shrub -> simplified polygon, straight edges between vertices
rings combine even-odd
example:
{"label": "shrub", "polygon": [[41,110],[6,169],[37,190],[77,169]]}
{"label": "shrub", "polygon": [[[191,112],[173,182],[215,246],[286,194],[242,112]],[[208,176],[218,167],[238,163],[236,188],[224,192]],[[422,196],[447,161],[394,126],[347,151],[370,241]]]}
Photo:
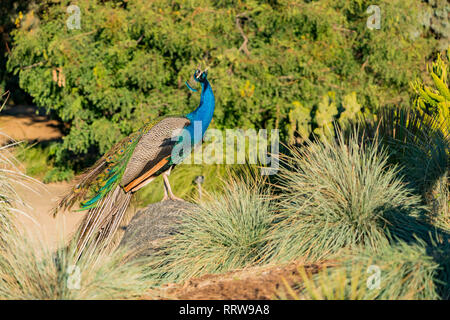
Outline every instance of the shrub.
{"label": "shrub", "polygon": [[22,234],[16,233],[9,233],[7,237],[7,246],[0,248],[0,299],[76,299],[117,299],[136,298],[143,294],[150,285],[149,280],[145,280],[145,268],[141,261],[137,260],[127,262],[127,254],[121,250],[107,255],[89,255],[89,257],[82,257],[77,262],[73,243],[67,247],[63,247],[55,252],[47,247],[44,243],[35,241],[31,242]]}
{"label": "shrub", "polygon": [[264,258],[262,254],[272,217],[271,204],[266,198],[268,193],[261,188],[261,181],[254,181],[245,183],[236,178],[234,178],[227,182],[228,186],[222,194],[213,195],[211,201],[201,202],[197,210],[185,214],[182,219],[180,232],[168,241],[166,249],[154,259],[154,265],[150,266],[156,276],[163,281],[182,281],[192,277],[208,273],[219,273],[251,265],[259,262]]}
{"label": "shrub", "polygon": [[450,83],[449,65],[450,45],[445,54],[439,54],[435,62],[428,66],[428,72],[433,82],[432,81],[433,86],[429,86],[418,80],[417,80],[411,85],[416,94],[415,103],[420,110],[431,115],[437,115],[439,123],[444,124],[447,133],[450,129],[450,96],[449,81]]}
{"label": "shrub", "polygon": [[428,72],[432,79],[432,87],[418,80],[412,86],[416,93],[416,98],[415,102],[418,109],[436,119],[430,126],[433,130],[432,134],[428,134],[430,130],[424,132],[427,139],[421,139],[421,145],[414,145],[416,153],[415,157],[411,159],[417,176],[415,180],[423,182],[419,186],[426,199],[432,206],[438,224],[450,230],[450,213],[449,204],[450,200],[449,183],[449,170],[450,130],[450,92],[449,85],[450,81],[449,66],[450,45],[445,53],[440,54],[436,60],[428,68]]}
{"label": "shrub", "polygon": [[417,109],[403,108],[385,108],[376,112],[373,117],[368,117],[362,122],[366,136],[370,139],[379,139],[389,156],[388,163],[399,165],[405,181],[411,190],[422,197],[423,201],[430,206],[430,219],[450,231],[449,189],[448,185],[449,173],[449,162],[450,136],[445,123],[441,121],[440,116],[436,114],[429,115]]}
{"label": "shrub", "polygon": [[2,0],[0,6],[0,37],[2,40],[3,45],[0,46],[0,96],[9,91],[11,94],[9,103],[22,104],[30,103],[30,97],[27,95],[20,89],[17,76],[13,76],[7,69],[7,58],[11,51],[12,41],[10,34],[17,26],[20,26],[20,21],[26,11],[33,6],[33,0]]}
{"label": "shrub", "polygon": [[389,235],[409,240],[415,232],[424,238],[427,227],[420,221],[425,210],[421,205],[420,198],[409,193],[398,176],[398,167],[388,166],[386,152],[378,150],[377,141],[366,143],[358,137],[358,133],[354,132],[346,142],[343,134],[339,132],[337,139],[314,143],[310,141],[303,149],[291,148],[292,156],[285,159],[285,167],[280,171],[279,188],[279,222],[275,224],[271,233],[271,254],[278,259],[289,260],[301,257],[319,259],[346,247],[356,247],[364,244],[374,249],[386,245]]}

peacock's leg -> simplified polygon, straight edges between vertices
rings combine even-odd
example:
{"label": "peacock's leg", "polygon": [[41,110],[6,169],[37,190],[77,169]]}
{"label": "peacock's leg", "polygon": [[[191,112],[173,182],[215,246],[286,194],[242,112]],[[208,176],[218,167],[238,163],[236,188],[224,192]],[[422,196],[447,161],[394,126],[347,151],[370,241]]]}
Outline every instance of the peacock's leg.
{"label": "peacock's leg", "polygon": [[162,200],[162,201],[166,201],[170,199],[168,195],[168,193],[165,181],[164,182],[164,196]]}
{"label": "peacock's leg", "polygon": [[180,198],[175,196],[172,191],[168,177],[168,176],[170,173],[170,168],[168,172],[166,172],[162,173],[162,175],[164,183],[164,196],[163,201],[167,200],[180,201],[184,201],[184,200]]}

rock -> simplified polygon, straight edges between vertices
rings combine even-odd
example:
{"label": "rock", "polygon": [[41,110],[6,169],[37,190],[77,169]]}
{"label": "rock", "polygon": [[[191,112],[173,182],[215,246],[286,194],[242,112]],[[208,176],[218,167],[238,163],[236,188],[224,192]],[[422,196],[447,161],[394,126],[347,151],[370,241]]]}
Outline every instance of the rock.
{"label": "rock", "polygon": [[194,204],[186,202],[168,200],[162,202],[151,204],[137,212],[125,229],[124,235],[118,247],[126,247],[134,253],[135,257],[139,257],[150,256],[160,249],[164,239],[174,235],[179,229],[181,220],[180,217],[188,210],[197,207]]}

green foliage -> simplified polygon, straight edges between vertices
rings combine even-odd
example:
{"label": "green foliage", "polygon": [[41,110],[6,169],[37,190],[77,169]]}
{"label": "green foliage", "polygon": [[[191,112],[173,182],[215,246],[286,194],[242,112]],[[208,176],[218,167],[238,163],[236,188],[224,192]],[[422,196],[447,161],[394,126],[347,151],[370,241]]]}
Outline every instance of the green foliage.
{"label": "green foliage", "polygon": [[293,148],[291,157],[285,157],[285,165],[281,170],[278,184],[280,189],[279,204],[280,214],[271,234],[270,254],[277,260],[288,261],[301,257],[316,260],[326,257],[342,248],[353,248],[364,244],[374,250],[387,245],[390,237],[410,239],[414,233],[426,238],[427,229],[421,220],[426,208],[421,205],[420,197],[411,195],[398,176],[398,168],[394,166],[387,166],[387,153],[379,150],[377,141],[366,143],[358,137],[358,132],[354,132],[347,141],[340,131],[336,140],[332,139],[317,143],[309,142],[303,149]]}
{"label": "green foliage", "polygon": [[[289,119],[288,132],[291,145],[297,142],[300,143],[307,139],[310,135],[311,132],[310,127],[312,120],[310,113],[310,109],[306,108],[298,101],[294,101],[293,104],[294,108],[289,112]],[[299,134],[299,138],[295,139],[295,134]]]}
{"label": "green foliage", "polygon": [[[169,178],[170,181],[181,181],[184,183],[176,183],[172,184],[174,194],[184,199],[193,199],[197,200],[199,195],[198,185],[194,180],[199,176],[204,176],[204,181],[201,185],[203,195],[204,194],[210,192],[220,192],[224,187],[223,183],[226,173],[226,165],[185,165],[181,164],[172,172]],[[162,177],[157,177],[152,183],[140,190],[137,194],[136,204],[140,207],[146,206],[150,203],[160,202],[163,197],[164,193]]]}
{"label": "green foliage", "polygon": [[[314,130],[323,136],[339,105],[348,105],[345,97],[356,92],[359,104],[370,110],[393,102],[392,97],[404,102],[408,101],[407,84],[415,78],[431,51],[436,40],[428,38],[427,29],[416,20],[427,5],[411,0],[381,1],[382,22],[380,31],[366,28],[368,1],[267,1],[223,2],[204,0],[174,1],[77,1],[81,11],[81,29],[69,30],[66,25],[68,0],[56,1],[47,0],[23,17],[20,27],[13,33],[14,45],[7,67],[20,77],[20,84],[34,99],[35,103],[51,111],[68,124],[66,135],[54,155],[60,163],[77,156],[103,153],[117,140],[139,127],[147,119],[170,113],[185,114],[198,104],[199,95],[189,93],[183,85],[200,61],[211,67],[210,77],[217,99],[217,106],[212,126],[219,128],[279,128],[286,139],[298,128],[302,138]],[[311,114],[311,121],[299,119],[304,114]],[[290,112],[298,106],[297,100],[305,110]],[[354,114],[353,109],[344,113],[343,118]],[[335,94],[331,102],[327,96],[332,90]]]}
{"label": "green foliage", "polygon": [[[315,275],[307,274],[304,269],[299,269],[301,282],[295,286],[286,285],[289,293],[285,298],[323,300],[371,300],[375,299],[388,300],[415,300],[420,299],[435,300],[439,298],[439,284],[438,280],[440,265],[427,252],[427,247],[422,241],[412,245],[401,242],[395,245],[383,247],[379,252],[374,254],[373,250],[367,249],[345,256],[339,266],[328,268],[324,268]],[[374,277],[376,272],[375,266],[380,271],[379,276],[380,281],[378,287]]]}
{"label": "green foliage", "polygon": [[333,122],[338,112],[333,93],[329,93],[328,96],[324,96],[319,103],[315,112],[315,117],[317,128],[313,132],[317,135],[322,139],[332,136],[334,132],[333,129]]}
{"label": "green foliage", "polygon": [[344,97],[342,105],[343,110],[344,110],[340,115],[339,119],[339,123],[344,126],[350,121],[356,119],[362,108],[360,104],[358,103],[356,95],[356,92],[352,92],[352,93],[345,96]]}
{"label": "green foliage", "polygon": [[36,178],[42,178],[49,169],[51,169],[51,166],[48,162],[48,154],[43,146],[37,145],[29,145],[25,143],[20,143],[17,147],[15,151],[17,158],[20,162],[26,169],[26,174],[32,176]]}
{"label": "green foliage", "polygon": [[33,145],[22,143],[16,146],[15,153],[17,158],[26,170],[26,174],[35,178],[39,178],[45,183],[70,180],[74,177],[74,170],[69,168],[67,166],[55,166],[50,151],[51,147],[40,144]]}
{"label": "green foliage", "polygon": [[1,42],[0,49],[0,97],[4,92],[9,91],[11,95],[8,103],[20,103],[29,102],[29,96],[25,94],[20,88],[18,82],[18,78],[12,75],[6,68],[7,58],[11,51],[12,43],[10,35],[11,31],[20,26],[23,19],[26,14],[26,12],[34,7],[34,0],[2,0],[0,4],[0,38]]}
{"label": "green foliage", "polygon": [[361,105],[357,102],[356,92],[352,92],[344,96],[342,101],[337,108],[336,101],[336,97],[335,92],[330,91],[327,95],[323,96],[317,107],[310,109],[306,108],[298,101],[293,102],[294,108],[289,113],[289,121],[288,128],[289,142],[292,144],[300,144],[312,137],[312,133],[321,140],[335,136],[335,125],[339,124],[343,127],[347,126],[349,122],[357,119],[362,109]]}
{"label": "green foliage", "polygon": [[445,54],[439,54],[437,60],[428,67],[428,71],[433,81],[433,87],[429,86],[418,80],[412,84],[412,86],[417,95],[415,103],[418,108],[429,115],[437,115],[439,123],[444,123],[446,132],[448,133],[450,129],[450,92],[449,85],[450,81],[449,66],[450,45]]}
{"label": "green foliage", "polygon": [[183,281],[189,278],[208,273],[220,273],[254,264],[261,260],[264,247],[271,222],[272,212],[271,203],[267,200],[268,192],[263,189],[261,180],[250,182],[248,176],[246,182],[235,179],[228,181],[228,187],[223,194],[213,194],[211,201],[201,201],[198,208],[184,214],[180,232],[168,241],[166,249],[155,257],[153,263],[149,267],[157,278],[164,282]]}
{"label": "green foliage", "polygon": [[63,181],[68,181],[74,178],[74,172],[72,169],[63,167],[54,167],[47,171],[45,177],[44,175],[43,182],[46,183],[56,182]]}
{"label": "green foliage", "polygon": [[450,3],[446,0],[426,0],[431,6],[424,13],[421,20],[423,21],[425,25],[430,26],[431,30],[435,36],[439,39],[439,50],[445,50],[448,46],[448,40],[450,37],[450,27],[448,15],[450,11]]}

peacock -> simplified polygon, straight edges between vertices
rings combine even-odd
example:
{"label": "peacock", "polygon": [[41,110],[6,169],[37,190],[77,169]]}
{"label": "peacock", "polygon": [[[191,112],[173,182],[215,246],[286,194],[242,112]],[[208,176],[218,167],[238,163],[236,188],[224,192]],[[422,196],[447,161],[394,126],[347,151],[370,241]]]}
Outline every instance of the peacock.
{"label": "peacock", "polygon": [[[201,96],[199,106],[192,112],[184,116],[165,116],[148,122],[140,129],[117,143],[91,167],[79,177],[77,183],[72,189],[58,204],[54,212],[55,216],[60,210],[69,209],[76,203],[80,203],[80,210],[88,210],[87,214],[81,224],[77,233],[77,253],[79,258],[88,246],[91,253],[96,247],[102,250],[110,245],[116,232],[123,221],[128,207],[133,194],[162,174],[164,186],[164,200],[182,200],[173,194],[168,177],[172,169],[186,157],[201,141],[212,119],[215,107],[215,98],[210,84],[207,78],[207,70],[196,69],[193,79],[201,85]],[[189,89],[196,92],[190,85],[186,82]]]}

